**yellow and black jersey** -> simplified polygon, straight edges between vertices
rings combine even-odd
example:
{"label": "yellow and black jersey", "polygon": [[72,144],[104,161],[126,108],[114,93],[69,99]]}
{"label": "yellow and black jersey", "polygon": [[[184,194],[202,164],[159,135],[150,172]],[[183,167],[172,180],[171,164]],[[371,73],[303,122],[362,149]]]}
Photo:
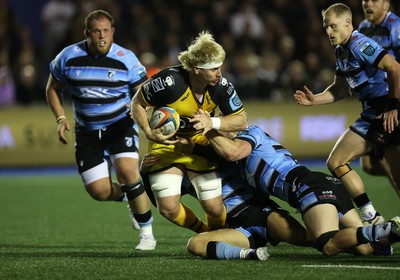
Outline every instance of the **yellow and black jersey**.
{"label": "yellow and black jersey", "polygon": [[143,84],[140,90],[142,96],[148,106],[160,107],[167,106],[175,109],[179,113],[181,121],[177,135],[188,135],[192,136],[199,133],[193,129],[192,125],[188,121],[195,112],[199,109],[207,111],[214,117],[216,108],[220,110],[223,115],[238,114],[244,110],[243,105],[233,85],[225,78],[221,77],[219,83],[214,86],[207,86],[202,101],[198,100],[191,89],[188,72],[181,66],[177,66],[164,69],[152,77],[152,79]]}

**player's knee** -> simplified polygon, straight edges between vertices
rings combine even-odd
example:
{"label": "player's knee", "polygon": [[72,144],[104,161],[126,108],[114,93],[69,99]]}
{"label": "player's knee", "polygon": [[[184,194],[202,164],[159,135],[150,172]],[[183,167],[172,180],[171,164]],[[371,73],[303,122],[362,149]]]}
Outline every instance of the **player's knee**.
{"label": "player's knee", "polygon": [[128,199],[128,200],[132,200],[136,198],[145,192],[145,190],[141,180],[140,180],[133,184],[121,184],[121,191],[125,193]]}
{"label": "player's knee", "polygon": [[200,244],[198,236],[194,236],[189,239],[186,246],[187,251],[191,254],[197,256],[200,254]]}
{"label": "player's knee", "polygon": [[105,201],[114,200],[111,196],[111,187],[103,184],[103,183],[99,181],[96,181],[84,186],[89,195],[94,199],[98,201]]}
{"label": "player's knee", "polygon": [[315,243],[315,247],[326,256],[331,256],[338,253],[338,251],[334,248],[333,247],[328,245],[329,241],[335,236],[338,231],[339,230],[334,230],[332,231],[326,232],[320,235],[317,239]]}
{"label": "player's knee", "polygon": [[329,169],[333,176],[339,179],[341,179],[341,178],[352,170],[348,163],[343,165],[336,166],[332,166],[328,165],[328,169]]}

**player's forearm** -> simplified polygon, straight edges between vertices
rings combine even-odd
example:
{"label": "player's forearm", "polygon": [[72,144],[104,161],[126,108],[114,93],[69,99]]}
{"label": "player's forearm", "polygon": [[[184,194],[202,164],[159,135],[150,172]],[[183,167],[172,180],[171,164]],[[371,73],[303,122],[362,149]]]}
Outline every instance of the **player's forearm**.
{"label": "player's forearm", "polygon": [[244,112],[241,113],[236,115],[229,115],[221,117],[221,124],[219,129],[217,129],[221,131],[232,132],[237,132],[246,129],[248,126],[246,113]]}
{"label": "player's forearm", "polygon": [[132,115],[132,116],[135,121],[140,128],[145,134],[148,139],[149,132],[150,133],[151,133],[151,129],[149,125],[148,119],[147,112],[140,104],[134,103],[131,105]]}
{"label": "player's forearm", "polygon": [[330,91],[325,91],[321,93],[314,96],[314,100],[313,104],[316,105],[320,105],[332,103],[336,100],[335,99],[333,93]]}
{"label": "player's forearm", "polygon": [[47,102],[56,119],[57,119],[62,116],[65,116],[65,112],[64,112],[62,96],[53,88],[48,88],[46,91],[46,96]]}
{"label": "player's forearm", "polygon": [[213,148],[217,153],[219,155],[229,161],[233,161],[238,159],[238,152],[241,150],[236,147],[235,142],[228,138],[224,136],[223,136],[216,131],[214,130],[213,130],[209,132],[208,131],[207,136]]}

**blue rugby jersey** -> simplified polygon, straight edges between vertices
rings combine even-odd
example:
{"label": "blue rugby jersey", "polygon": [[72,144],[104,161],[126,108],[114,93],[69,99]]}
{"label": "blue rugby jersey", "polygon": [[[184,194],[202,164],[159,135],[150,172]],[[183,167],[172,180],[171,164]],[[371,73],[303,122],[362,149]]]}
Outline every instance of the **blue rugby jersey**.
{"label": "blue rugby jersey", "polygon": [[223,202],[226,206],[227,214],[232,217],[241,211],[247,206],[249,205],[254,196],[252,191],[246,182],[241,176],[238,176],[241,172],[239,168],[236,164],[232,163],[228,165],[220,168],[220,172],[222,180],[222,192]]}
{"label": "blue rugby jersey", "polygon": [[387,53],[380,45],[370,38],[362,34],[357,31],[353,31],[351,38],[344,46],[338,45],[335,50],[336,62],[336,76],[344,76],[352,90],[360,101],[364,101],[387,95],[388,93],[388,85],[386,81],[386,73],[383,71],[378,69],[377,66],[383,57]]}
{"label": "blue rugby jersey", "polygon": [[130,89],[142,83],[147,79],[145,67],[141,64],[135,54],[131,51],[113,43],[109,52],[104,56],[92,56],[87,51],[86,40],[64,48],[50,64],[50,71],[53,77],[58,81],[66,85],[64,91],[70,95],[72,99],[75,119],[77,129],[95,130],[103,128],[129,115],[130,93]]}
{"label": "blue rugby jersey", "polygon": [[292,182],[288,182],[286,178],[289,172],[295,168],[303,166],[295,159],[294,159],[290,152],[286,149],[277,141],[266,133],[260,128],[256,126],[250,126],[245,130],[240,132],[236,138],[249,142],[252,147],[252,152],[239,163],[243,165],[246,179],[250,185],[260,190],[265,194],[272,195],[288,202],[289,198],[288,194],[292,191]]}
{"label": "blue rugby jersey", "polygon": [[371,38],[375,41],[396,58],[397,61],[400,62],[400,18],[395,14],[389,11],[382,23],[378,25],[374,25],[367,20],[363,20],[360,24],[358,28],[359,32]]}

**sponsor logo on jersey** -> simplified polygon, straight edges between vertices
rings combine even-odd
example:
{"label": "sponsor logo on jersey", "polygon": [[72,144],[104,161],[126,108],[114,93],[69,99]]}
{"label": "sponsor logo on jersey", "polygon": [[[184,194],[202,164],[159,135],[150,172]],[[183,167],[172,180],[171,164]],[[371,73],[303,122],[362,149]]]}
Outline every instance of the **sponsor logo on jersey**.
{"label": "sponsor logo on jersey", "polygon": [[175,81],[173,77],[171,76],[169,76],[165,78],[164,81],[164,85],[169,86],[169,87],[173,85],[175,85]]}
{"label": "sponsor logo on jersey", "polygon": [[368,56],[372,56],[375,52],[375,48],[368,43],[366,43],[361,49],[362,52]]}
{"label": "sponsor logo on jersey", "polygon": [[161,78],[162,77],[159,77],[151,81],[151,84],[154,92],[157,92],[165,89],[163,82]]}
{"label": "sponsor logo on jersey", "polygon": [[123,57],[125,54],[122,50],[118,50],[120,51],[117,51],[117,56]]}

